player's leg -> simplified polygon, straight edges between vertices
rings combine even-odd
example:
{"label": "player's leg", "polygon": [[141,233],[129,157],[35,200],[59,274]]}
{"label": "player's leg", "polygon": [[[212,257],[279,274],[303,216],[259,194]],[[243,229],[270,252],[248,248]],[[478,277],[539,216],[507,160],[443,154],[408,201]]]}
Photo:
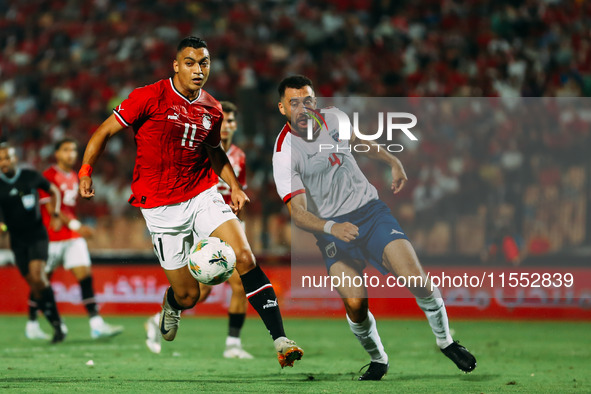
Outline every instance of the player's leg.
{"label": "player's leg", "polygon": [[240,334],[245,321],[248,302],[239,274],[235,271],[228,280],[232,291],[228,310],[229,320],[229,324],[228,335],[226,339],[226,348],[223,354],[225,358],[253,359],[253,356],[242,348]]}
{"label": "player's leg", "polygon": [[405,277],[408,288],[415,297],[418,305],[424,312],[435,336],[437,344],[445,355],[453,361],[462,371],[471,372],[476,366],[476,360],[467,350],[452,339],[449,328],[448,318],[444,303],[439,290],[431,285],[420,264],[413,247],[407,239],[397,239],[387,244],[383,253],[383,262],[389,271],[400,277]]}
{"label": "player's leg", "polygon": [[[168,279],[170,286],[165,292],[161,311],[159,315],[159,330],[162,337],[168,341],[172,341],[176,335],[180,320],[182,310],[192,308],[199,298],[199,286],[186,267],[191,249],[194,243],[194,231],[192,227],[199,207],[196,202],[198,196],[192,199],[178,204],[162,206],[148,209],[141,209],[152,238],[154,250]],[[148,337],[146,342],[150,350],[159,352],[159,338],[151,338],[153,317],[145,323]]]}
{"label": "player's leg", "polygon": [[171,286],[165,292],[160,320],[160,331],[164,340],[171,341],[175,338],[179,323],[182,310],[189,309],[193,307],[197,302],[200,292],[198,283],[193,277],[185,266],[175,269],[165,269],[165,273]]}
{"label": "player's leg", "polygon": [[281,367],[292,366],[295,361],[301,359],[303,352],[294,342],[286,337],[276,295],[272,285],[260,266],[256,265],[254,256],[247,241],[244,231],[237,218],[233,218],[222,223],[212,232],[210,236],[222,239],[232,247],[236,255],[236,269],[241,279],[247,299],[260,316],[273,339]]}
{"label": "player's leg", "polygon": [[31,289],[33,295],[36,299],[37,304],[44,315],[54,329],[54,335],[52,339],[52,343],[57,343],[65,340],[65,333],[62,327],[62,322],[57,307],[53,290],[45,272],[45,261],[40,259],[34,259],[29,262],[27,275],[25,277]]}
{"label": "player's leg", "polygon": [[38,307],[37,300],[33,295],[32,290],[29,294],[28,304],[28,318],[25,329],[25,337],[32,340],[41,339],[45,340],[50,339],[50,335],[43,331],[41,327],[37,318],[38,313],[39,309]]}
{"label": "player's leg", "polygon": [[[37,319],[39,308],[36,298],[31,290],[29,295],[28,306],[28,314],[29,318],[26,325],[26,337],[30,339],[48,339],[51,337],[42,330]],[[49,242],[48,253],[48,257],[45,266],[45,271],[49,281],[53,271],[63,260],[63,253],[62,242]],[[65,324],[61,326],[65,329]]]}
{"label": "player's leg", "polygon": [[90,331],[92,339],[111,337],[120,334],[123,330],[122,326],[111,325],[105,322],[99,314],[94,291],[90,257],[86,241],[82,238],[77,238],[63,242],[65,248],[63,260],[64,268],[70,271],[76,279],[79,284],[81,292],[82,303],[87,311],[89,318]]}
{"label": "player's leg", "polygon": [[[362,346],[371,357],[371,361],[368,369],[358,380],[380,380],[387,372],[389,367],[387,355],[382,344],[375,319],[369,310],[368,306],[367,289],[364,287],[355,287],[342,281],[337,289],[343,301],[346,311],[346,315],[350,328]],[[340,278],[349,277],[362,276],[363,266],[352,261],[347,262],[341,261],[337,261],[330,266],[329,275]]]}

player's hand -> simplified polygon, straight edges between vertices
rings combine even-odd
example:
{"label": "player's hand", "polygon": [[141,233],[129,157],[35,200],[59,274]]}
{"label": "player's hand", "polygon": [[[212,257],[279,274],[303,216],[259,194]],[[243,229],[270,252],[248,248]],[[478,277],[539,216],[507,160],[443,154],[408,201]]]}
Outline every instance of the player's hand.
{"label": "player's hand", "polygon": [[392,168],[392,183],[391,188],[394,194],[399,193],[403,188],[408,179],[404,169],[401,163],[396,163]]}
{"label": "player's hand", "polygon": [[230,206],[235,215],[238,215],[246,204],[250,202],[249,198],[243,190],[239,189],[232,189],[231,194],[231,201]]}
{"label": "player's hand", "polygon": [[82,198],[89,199],[95,196],[95,192],[93,187],[93,183],[91,177],[85,176],[81,178],[80,177],[79,186],[79,194],[80,194]]}
{"label": "player's hand", "polygon": [[60,217],[58,216],[52,216],[52,218],[50,220],[50,226],[52,230],[56,232],[60,230],[61,230],[63,223]]}
{"label": "player's hand", "polygon": [[94,236],[95,232],[95,230],[91,227],[86,225],[82,225],[77,231],[83,238],[88,239],[92,238]]}
{"label": "player's hand", "polygon": [[359,236],[359,231],[358,227],[353,224],[349,222],[345,222],[343,223],[336,223],[332,226],[331,230],[331,234],[336,237],[336,238],[345,242],[349,242],[355,239]]}

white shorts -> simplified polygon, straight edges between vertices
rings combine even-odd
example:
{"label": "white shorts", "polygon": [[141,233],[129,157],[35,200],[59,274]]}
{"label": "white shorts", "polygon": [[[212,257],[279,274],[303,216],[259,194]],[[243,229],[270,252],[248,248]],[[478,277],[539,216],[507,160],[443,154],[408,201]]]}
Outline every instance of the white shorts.
{"label": "white shorts", "polygon": [[49,242],[48,257],[46,268],[47,273],[53,272],[58,266],[63,265],[64,268],[69,270],[75,267],[85,266],[89,267],[91,262],[87,244],[84,238],[81,237],[68,240],[60,241],[55,241]]}
{"label": "white shorts", "polygon": [[151,235],[155,251],[161,265],[164,269],[171,270],[181,268],[187,265],[189,255],[194,244],[199,240],[207,237],[224,222],[237,218],[217,190],[217,185],[188,200],[177,204],[162,206],[148,209],[140,208]]}

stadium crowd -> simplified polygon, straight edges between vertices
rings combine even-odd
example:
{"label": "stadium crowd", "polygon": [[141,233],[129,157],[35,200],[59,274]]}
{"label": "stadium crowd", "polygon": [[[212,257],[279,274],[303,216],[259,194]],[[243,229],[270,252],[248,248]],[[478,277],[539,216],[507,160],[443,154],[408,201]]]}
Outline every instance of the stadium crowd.
{"label": "stadium crowd", "polygon": [[[84,144],[103,118],[135,88],[171,75],[172,48],[181,37],[192,34],[206,38],[213,57],[211,76],[205,88],[214,97],[238,103],[242,127],[235,140],[247,152],[249,193],[252,200],[247,219],[249,235],[256,253],[288,251],[289,228],[285,211],[272,186],[271,161],[273,143],[283,121],[276,111],[278,81],[289,73],[302,73],[313,79],[318,96],[419,97],[495,97],[506,107],[520,97],[573,97],[591,95],[591,4],[580,1],[500,1],[436,0],[398,1],[391,0],[303,1],[210,1],[146,0],[124,1],[96,0],[87,2],[30,0],[0,2],[0,136],[18,146],[20,160],[42,170],[52,161],[53,142],[68,134]],[[497,120],[473,133],[442,130],[433,124],[421,128],[421,145],[402,157],[410,181],[403,194],[389,202],[419,250],[427,254],[454,253],[479,254],[498,233],[518,234],[529,253],[544,253],[583,243],[587,237],[585,215],[588,208],[590,135],[588,108],[566,110],[555,127],[535,121],[549,106],[525,105],[531,112],[520,114],[524,127]],[[122,134],[109,144],[108,160],[102,160],[95,172],[97,198],[80,206],[87,222],[95,220],[99,230],[91,248],[152,248],[141,227],[125,231],[140,216],[127,202],[134,159],[133,134]],[[439,117],[457,114],[442,102]],[[388,186],[387,172],[382,179],[371,179],[378,186]]]}

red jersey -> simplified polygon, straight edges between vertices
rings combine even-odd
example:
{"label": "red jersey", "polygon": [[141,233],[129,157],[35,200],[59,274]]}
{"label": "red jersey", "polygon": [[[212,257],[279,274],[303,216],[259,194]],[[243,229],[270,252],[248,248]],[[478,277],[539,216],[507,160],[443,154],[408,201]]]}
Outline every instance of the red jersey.
{"label": "red jersey", "polygon": [[[60,190],[62,203],[61,208],[61,212],[72,219],[76,219],[75,211],[76,205],[76,201],[78,194],[78,179],[77,174],[73,171],[65,172],[56,165],[54,165],[46,170],[43,174],[45,178],[56,186]],[[50,227],[51,216],[45,204],[50,201],[50,196],[47,192],[40,190],[40,202],[43,222],[47,230],[50,242],[61,241],[73,239],[81,237],[77,232],[69,229],[67,225],[63,225],[59,231],[55,231]]]}
{"label": "red jersey", "polygon": [[[245,153],[238,147],[232,144],[226,153],[228,157],[230,163],[239,182],[243,189],[246,189],[246,172]],[[218,191],[223,197],[225,202],[228,204],[231,202],[231,190],[228,184],[220,178],[218,185]]]}
{"label": "red jersey", "polygon": [[174,204],[189,200],[205,190],[218,184],[218,177],[214,172],[204,146],[218,147],[220,143],[220,131],[223,115],[220,103],[205,91],[201,89],[198,97],[190,101],[174,88],[172,77],[134,90],[118,107],[113,110],[117,120],[124,127],[130,126],[134,129],[137,151],[132,184],[132,195],[128,201],[134,206],[148,208]]}

